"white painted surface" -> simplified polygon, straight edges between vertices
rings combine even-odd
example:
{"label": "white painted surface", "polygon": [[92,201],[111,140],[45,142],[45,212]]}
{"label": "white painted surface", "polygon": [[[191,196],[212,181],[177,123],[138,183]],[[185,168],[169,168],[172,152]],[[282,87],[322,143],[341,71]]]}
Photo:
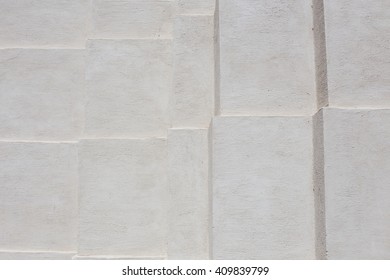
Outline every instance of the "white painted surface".
{"label": "white painted surface", "polygon": [[175,0],[176,6],[176,12],[179,14],[205,15],[203,14],[209,15],[213,15],[214,13],[215,8],[216,0]]}
{"label": "white painted surface", "polygon": [[12,140],[75,140],[80,136],[84,88],[84,50],[70,50],[52,49],[48,50],[30,49],[6,49],[0,51],[0,71],[1,75],[0,86],[0,138]]}
{"label": "white painted surface", "polygon": [[73,143],[48,143],[8,142],[0,141],[0,223],[1,227],[0,242],[0,251],[75,251],[77,244],[77,190],[78,186],[77,159],[77,146]]}
{"label": "white painted surface", "polygon": [[57,1],[49,0],[0,0],[0,48],[16,48],[20,47],[33,48],[44,48],[48,47],[67,48],[81,48],[85,46],[87,13],[89,0],[74,0],[70,1],[62,0]]}
{"label": "white painted surface", "polygon": [[80,156],[80,209],[79,242],[78,252],[82,255],[123,255],[139,257],[162,256],[166,254],[166,233],[167,229],[166,202],[167,193],[166,180],[166,141],[162,139],[115,140],[99,139],[81,140]]}
{"label": "white painted surface", "polygon": [[390,205],[389,200],[390,192],[389,185],[390,163],[390,110],[357,110],[325,109],[324,114],[325,175],[325,189],[327,240],[328,259],[390,259]]}
{"label": "white painted surface", "polygon": [[170,129],[168,135],[168,158],[169,212],[168,258],[173,259],[209,259],[209,187],[209,152],[208,129]]}
{"label": "white painted surface", "polygon": [[330,105],[335,107],[366,108],[390,108],[390,53],[389,49],[390,43],[390,1],[386,0],[365,1],[343,0],[326,0],[325,5],[325,24],[328,65],[328,84]]}
{"label": "white painted surface", "polygon": [[172,71],[171,40],[90,40],[88,44],[88,56],[86,73],[87,93],[85,124],[85,137],[128,138],[151,137],[161,137],[166,136],[168,125],[168,100],[172,90]]}
{"label": "white painted surface", "polygon": [[213,258],[219,259],[315,259],[314,214],[314,199],[312,181],[313,160],[312,127],[311,118],[303,117],[219,117],[214,119],[213,128]]}
{"label": "white painted surface", "polygon": [[312,14],[311,1],[302,0],[292,1],[223,0],[219,1],[220,63],[220,81],[221,85],[220,96],[220,110],[222,115],[312,115],[316,110],[316,99],[315,76]]}
{"label": "white painted surface", "polygon": [[390,108],[389,25],[389,1],[317,0],[310,1],[268,0],[55,0],[0,0],[0,259],[204,259],[208,257],[238,259],[343,259],[348,258],[389,259],[390,213],[388,184],[390,180],[388,112]]}
{"label": "white painted surface", "polygon": [[130,0],[118,1],[94,0],[92,3],[92,18],[90,26],[91,29],[89,38],[107,39],[121,39],[154,38],[172,38],[173,5],[171,1],[160,1]]}
{"label": "white painted surface", "polygon": [[24,252],[0,251],[0,260],[71,260],[76,253],[74,252]]}
{"label": "white painted surface", "polygon": [[175,21],[175,28],[173,45],[174,51],[173,57],[174,65],[174,91],[170,103],[171,122],[173,127],[208,127],[211,119],[214,108],[213,100],[214,98],[214,35],[213,16],[178,16]]}

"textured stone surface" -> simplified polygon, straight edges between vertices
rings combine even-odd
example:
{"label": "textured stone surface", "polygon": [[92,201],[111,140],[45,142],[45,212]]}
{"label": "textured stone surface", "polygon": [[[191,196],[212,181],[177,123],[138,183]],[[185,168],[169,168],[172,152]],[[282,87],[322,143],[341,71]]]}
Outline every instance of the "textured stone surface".
{"label": "textured stone surface", "polygon": [[0,131],[1,139],[20,140],[70,140],[79,137],[81,127],[82,109],[82,104],[84,92],[84,50],[56,50],[6,49],[0,51]]}
{"label": "textured stone surface", "polygon": [[168,258],[173,259],[209,259],[209,164],[208,129],[170,129],[168,136],[168,146],[169,202],[169,223]]}
{"label": "textured stone surface", "polygon": [[0,251],[0,260],[71,260],[76,253],[77,252],[22,252],[4,251]]}
{"label": "textured stone surface", "polygon": [[86,78],[88,96],[86,106],[85,135],[89,137],[107,137],[111,138],[134,137],[166,136],[166,132],[168,125],[168,101],[172,88],[172,81],[171,42],[167,40],[91,40],[88,44],[88,54]]}
{"label": "textured stone surface", "polygon": [[77,237],[77,189],[78,185],[77,168],[77,151],[76,144],[68,143],[45,143],[5,142],[1,141],[0,146],[0,223],[1,227],[0,242],[0,251],[76,251]]}
{"label": "textured stone surface", "polygon": [[90,38],[109,39],[125,39],[148,38],[172,38],[172,29],[173,7],[172,1],[158,1],[132,0],[118,1],[94,0],[93,2]]}
{"label": "textured stone surface", "polygon": [[386,0],[366,1],[340,0],[330,0],[324,1],[325,7],[325,24],[328,66],[328,79],[329,101],[330,105],[336,107],[390,108],[390,54],[389,50],[390,40],[390,1]]}
{"label": "textured stone surface", "polygon": [[325,109],[324,113],[325,185],[325,199],[328,259],[390,259],[390,206],[389,202],[390,146],[390,110],[355,110]]}
{"label": "textured stone surface", "polygon": [[162,256],[166,254],[166,229],[167,225],[166,216],[166,141],[162,139],[124,140],[111,140],[97,139],[81,141],[80,162],[80,202],[79,255],[113,255],[142,257],[155,256]]}
{"label": "textured stone surface", "polygon": [[0,48],[9,48],[26,47],[31,48],[48,47],[71,48],[85,47],[87,10],[89,0],[76,0],[72,1],[62,0],[55,1],[51,0],[0,0]]}
{"label": "textured stone surface", "polygon": [[173,46],[174,44],[174,92],[170,104],[171,122],[174,127],[208,127],[211,120],[212,113],[214,108],[213,104],[214,90],[214,38],[213,16],[179,16],[175,21],[175,28]]}
{"label": "textured stone surface", "polygon": [[314,214],[314,201],[312,180],[313,160],[312,127],[311,118],[299,117],[220,117],[214,119],[213,128],[213,257],[219,259],[315,259]]}
{"label": "textured stone surface", "polygon": [[219,2],[220,58],[220,80],[221,84],[220,97],[221,115],[312,115],[316,110],[316,96],[312,15],[311,1],[302,0],[294,1],[285,0],[277,1],[235,0],[225,0]]}
{"label": "textured stone surface", "polygon": [[175,0],[176,6],[176,10],[178,14],[202,14],[213,15],[214,13],[216,0]]}

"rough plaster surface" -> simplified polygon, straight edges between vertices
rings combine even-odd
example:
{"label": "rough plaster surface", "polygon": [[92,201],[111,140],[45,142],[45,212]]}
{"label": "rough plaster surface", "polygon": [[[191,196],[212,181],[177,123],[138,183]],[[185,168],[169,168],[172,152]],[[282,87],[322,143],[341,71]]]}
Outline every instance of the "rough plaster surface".
{"label": "rough plaster surface", "polygon": [[214,13],[216,1],[214,0],[175,0],[176,13],[181,14],[203,15],[205,14],[208,15],[213,15]]}
{"label": "rough plaster surface", "polygon": [[84,50],[54,49],[47,50],[37,49],[5,49],[0,51],[0,73],[1,77],[0,88],[0,139],[21,140],[74,140],[79,138],[81,130],[81,125],[84,90]]}
{"label": "rough plaster surface", "polygon": [[75,143],[9,142],[0,141],[0,223],[1,227],[0,240],[0,251],[75,251],[77,246],[77,193],[78,179],[77,148]]}
{"label": "rough plaster surface", "polygon": [[316,110],[316,95],[312,15],[311,1],[302,0],[294,1],[287,0],[271,1],[243,0],[225,0],[219,2],[220,64],[220,110],[222,115],[312,115]]}
{"label": "rough plaster surface", "polygon": [[311,118],[299,117],[217,117],[213,122],[213,257],[217,259],[315,259],[314,220],[314,199],[312,187],[313,150],[312,137],[312,125]]}
{"label": "rough plaster surface", "polygon": [[365,1],[343,0],[326,0],[325,5],[325,20],[326,42],[328,62],[328,77],[329,99],[330,105],[337,107],[390,108],[390,54],[389,50],[390,40],[390,1],[386,0]]}
{"label": "rough plaster surface", "polygon": [[88,55],[86,73],[87,94],[85,120],[85,137],[92,137],[121,138],[126,137],[161,137],[166,136],[168,125],[168,104],[169,96],[172,90],[172,65],[171,40],[89,40],[88,45]]}
{"label": "rough plaster surface", "polygon": [[94,0],[92,10],[92,20],[91,25],[90,38],[109,39],[164,38],[172,38],[172,29],[173,7],[172,1],[158,1],[132,0],[118,1]]}
{"label": "rough plaster surface", "polygon": [[166,141],[162,139],[140,139],[118,140],[93,139],[80,141],[80,204],[79,245],[78,252],[82,255],[114,255],[143,257],[154,256],[161,256],[166,254],[167,209],[166,200],[167,195],[166,178]]}
{"label": "rough plaster surface", "polygon": [[71,1],[65,0],[38,0],[0,0],[0,48],[12,48],[19,47],[36,48],[45,47],[72,48],[80,48],[85,46],[87,11],[89,0],[75,0]]}
{"label": "rough plaster surface", "polygon": [[173,95],[170,101],[171,123],[173,127],[207,127],[210,123],[214,107],[213,101],[214,93],[214,47],[213,36],[214,38],[213,16],[178,16],[175,21],[173,49],[174,49],[173,59],[174,63],[174,84]]}
{"label": "rough plaster surface", "polygon": [[169,214],[168,255],[170,259],[209,259],[209,197],[209,152],[208,129],[171,129],[168,134],[168,160]]}
{"label": "rough plaster surface", "polygon": [[8,252],[4,251],[0,251],[0,260],[71,260],[75,254],[77,252],[14,252],[10,251]]}
{"label": "rough plaster surface", "polygon": [[389,130],[389,1],[317,0],[142,0],[0,0],[0,259],[73,259],[77,260],[136,259],[349,259],[390,259],[389,158],[390,145]]}
{"label": "rough plaster surface", "polygon": [[390,128],[388,124],[390,120],[390,110],[357,110],[325,109],[324,115],[325,180],[326,225],[327,229],[327,247],[329,259],[390,259],[390,205],[389,200],[390,190],[389,185],[390,163]]}

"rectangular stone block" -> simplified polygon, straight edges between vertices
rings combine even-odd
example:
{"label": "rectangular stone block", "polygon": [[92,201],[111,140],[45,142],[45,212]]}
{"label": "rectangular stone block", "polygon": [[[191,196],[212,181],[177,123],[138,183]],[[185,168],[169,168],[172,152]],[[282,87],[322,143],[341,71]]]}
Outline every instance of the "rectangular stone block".
{"label": "rectangular stone block", "polygon": [[172,30],[173,6],[172,1],[152,0],[147,1],[143,0],[130,0],[118,1],[94,0],[92,6],[92,20],[90,26],[91,29],[89,38],[102,39],[123,39],[168,38],[172,38]]}
{"label": "rectangular stone block", "polygon": [[173,58],[174,64],[174,92],[170,102],[171,110],[171,122],[173,127],[200,127],[205,128],[209,126],[214,108],[213,102],[214,94],[214,37],[213,16],[178,16],[175,21],[174,36],[173,44],[174,52]]}
{"label": "rectangular stone block", "polygon": [[214,13],[215,8],[216,0],[175,0],[176,6],[176,12],[179,14],[183,14],[202,15],[206,14],[209,15],[213,15]]}
{"label": "rectangular stone block", "polygon": [[11,142],[0,141],[0,223],[1,227],[0,242],[0,251],[75,251],[77,244],[77,190],[78,186],[77,163],[77,147],[75,143]]}
{"label": "rectangular stone block", "polygon": [[2,77],[0,81],[0,134],[2,139],[15,140],[72,140],[77,138],[80,134],[81,129],[82,109],[84,94],[84,50],[68,50],[52,49],[48,50],[28,49],[6,49],[0,51],[0,72]]}
{"label": "rectangular stone block", "polygon": [[315,68],[314,59],[313,26],[311,1],[302,0],[290,1],[225,0],[219,2],[220,64],[220,110],[222,115],[312,115],[317,110],[316,99]]}
{"label": "rectangular stone block", "polygon": [[389,187],[390,177],[390,128],[388,124],[390,120],[390,110],[356,110],[324,109],[325,186],[325,200],[328,259],[390,259],[390,205],[389,201],[390,191]]}
{"label": "rectangular stone block", "polygon": [[61,0],[57,1],[49,0],[19,0],[15,1],[5,0],[0,0],[0,48],[40,48],[45,47],[68,48],[81,48],[85,46],[86,32],[86,23],[89,0],[77,0],[73,1]]}
{"label": "rectangular stone block", "polygon": [[88,96],[86,106],[85,137],[131,138],[148,137],[161,137],[166,136],[166,131],[169,122],[167,109],[169,97],[172,89],[172,71],[171,40],[91,40],[88,44],[88,54],[86,78]]}
{"label": "rectangular stone block", "polygon": [[213,258],[218,259],[311,259],[315,258],[315,232],[314,215],[312,122],[310,117],[216,117],[213,122]]}
{"label": "rectangular stone block", "polygon": [[390,54],[389,50],[390,40],[390,2],[387,0],[365,1],[339,0],[324,1],[325,13],[325,24],[328,65],[327,70],[329,105],[336,107],[390,108]]}
{"label": "rectangular stone block", "polygon": [[79,247],[78,254],[84,256],[97,255],[139,257],[162,256],[166,255],[167,210],[166,165],[166,141],[162,139],[138,139],[120,140],[97,139],[93,140],[82,140],[80,149],[80,212],[79,235]]}
{"label": "rectangular stone block", "polygon": [[209,188],[210,178],[208,129],[170,129],[168,136],[168,156],[169,212],[168,216],[169,220],[168,259],[209,259]]}

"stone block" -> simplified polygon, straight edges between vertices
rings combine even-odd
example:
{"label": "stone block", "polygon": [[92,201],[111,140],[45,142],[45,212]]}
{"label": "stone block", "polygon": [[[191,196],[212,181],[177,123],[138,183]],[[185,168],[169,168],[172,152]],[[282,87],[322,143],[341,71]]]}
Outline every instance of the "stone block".
{"label": "stone block", "polygon": [[208,129],[170,129],[168,136],[168,159],[169,211],[168,258],[173,259],[209,259],[209,187],[210,178]]}
{"label": "stone block", "polygon": [[213,120],[213,255],[214,259],[315,259],[315,250],[314,197],[313,190],[313,153],[312,122],[310,117],[218,117]]}
{"label": "stone block", "polygon": [[197,127],[205,128],[209,126],[214,108],[214,37],[213,16],[178,16],[175,21],[173,46],[174,50],[173,58],[174,64],[174,89],[173,96],[170,102],[171,114],[171,122],[174,127]]}
{"label": "stone block", "polygon": [[362,110],[324,109],[325,187],[325,200],[328,259],[390,259],[390,206],[389,199],[390,191],[389,187],[390,177],[390,128],[388,124],[390,120],[390,110]]}
{"label": "stone block", "polygon": [[89,0],[77,0],[73,1],[61,0],[57,1],[49,0],[19,0],[15,1],[5,0],[0,0],[0,48],[82,48],[85,46],[86,34],[86,24]]}
{"label": "stone block", "polygon": [[302,0],[294,1],[285,0],[277,1],[235,0],[219,1],[220,67],[220,111],[222,115],[313,115],[317,110],[314,55],[313,28],[311,1]]}
{"label": "stone block", "polygon": [[390,40],[390,4],[389,0],[364,1],[342,0],[329,0],[324,2],[327,62],[327,73],[329,104],[333,107],[360,108],[390,108],[390,54],[389,50]]}
{"label": "stone block", "polygon": [[108,139],[81,140],[80,155],[80,198],[79,255],[86,256],[95,255],[139,257],[160,256],[166,255],[167,210],[166,165],[166,141],[162,139],[130,139],[126,140]]}
{"label": "stone block", "polygon": [[119,1],[93,0],[92,15],[89,38],[100,39],[140,39],[151,38],[155,39],[160,38],[172,38],[172,32],[173,10],[172,1],[159,1],[131,0]]}
{"label": "stone block", "polygon": [[0,73],[2,77],[0,83],[0,134],[2,139],[15,140],[73,140],[79,137],[81,130],[83,114],[84,86],[84,79],[85,63],[83,50],[68,50],[52,49],[48,50],[28,49],[6,49],[0,51]]}
{"label": "stone block", "polygon": [[[77,246],[77,218],[78,206],[77,190],[78,186],[77,161],[77,147],[76,143],[8,142],[0,141],[0,223],[1,227],[0,242],[0,251],[24,252],[45,251],[75,251]],[[5,254],[0,253],[0,259]],[[6,258],[13,257],[11,253]]]}
{"label": "stone block", "polygon": [[88,54],[86,78],[87,88],[87,95],[85,129],[85,138],[92,138],[99,137],[118,138],[165,137],[169,122],[168,109],[168,102],[172,87],[172,71],[171,40],[91,40],[88,44]]}

